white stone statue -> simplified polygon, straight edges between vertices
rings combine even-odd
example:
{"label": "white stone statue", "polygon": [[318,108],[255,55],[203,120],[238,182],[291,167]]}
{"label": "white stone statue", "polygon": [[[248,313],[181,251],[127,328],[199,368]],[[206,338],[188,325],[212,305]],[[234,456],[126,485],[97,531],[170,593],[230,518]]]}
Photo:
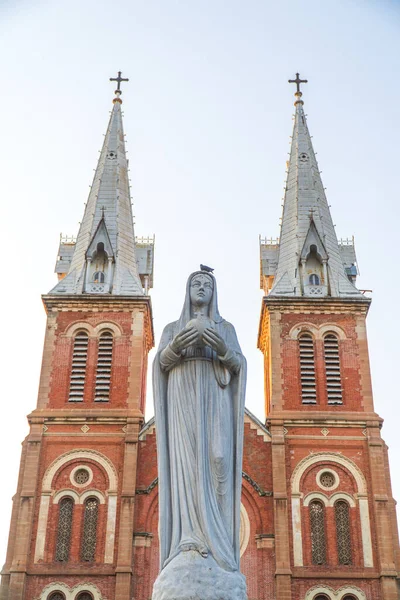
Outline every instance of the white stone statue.
{"label": "white stone statue", "polygon": [[187,283],[185,300],[180,319],[165,327],[154,363],[153,372],[159,479],[160,551],[160,573],[153,588],[153,600],[243,600],[247,599],[245,580],[239,569],[239,539],[246,362],[239,345],[234,327],[220,316],[218,309],[216,282],[213,275],[203,270],[190,275]]}

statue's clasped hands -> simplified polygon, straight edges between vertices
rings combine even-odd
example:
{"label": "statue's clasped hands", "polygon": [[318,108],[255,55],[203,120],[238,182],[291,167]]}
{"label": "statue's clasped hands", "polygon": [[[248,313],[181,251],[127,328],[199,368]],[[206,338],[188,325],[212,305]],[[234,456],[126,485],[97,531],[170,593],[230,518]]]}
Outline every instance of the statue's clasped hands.
{"label": "statue's clasped hands", "polygon": [[[199,331],[194,327],[193,326],[184,329],[175,336],[170,345],[171,349],[177,354],[181,354],[182,351],[197,341],[199,336]],[[212,328],[205,328],[202,337],[204,343],[210,347],[220,356],[224,356],[227,351],[227,347],[222,337]]]}
{"label": "statue's clasped hands", "polygon": [[224,356],[227,351],[227,347],[222,337],[213,329],[209,328],[205,328],[203,335],[203,339],[206,344],[212,348],[216,352],[218,356]]}

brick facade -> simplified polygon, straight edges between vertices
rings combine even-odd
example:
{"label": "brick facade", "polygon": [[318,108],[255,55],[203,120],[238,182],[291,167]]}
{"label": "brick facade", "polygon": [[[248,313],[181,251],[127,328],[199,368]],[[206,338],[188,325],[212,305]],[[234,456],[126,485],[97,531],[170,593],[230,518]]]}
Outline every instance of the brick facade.
{"label": "brick facade", "polygon": [[[263,301],[259,345],[265,356],[267,429],[246,411],[243,471],[242,570],[247,578],[249,600],[312,600],[319,593],[333,599],[392,600],[398,597],[396,580],[400,564],[394,503],[391,493],[387,449],[380,436],[381,419],[373,412],[365,323],[369,302],[319,301],[317,305],[303,299],[284,303],[267,297]],[[153,420],[143,425],[147,353],[153,343],[148,299],[79,300],[46,296],[44,300],[48,315],[38,407],[29,416],[31,431],[23,444],[20,477],[14,504],[8,553],[2,579],[1,600],[48,599],[56,588],[68,598],[77,598],[81,590],[89,591],[95,600],[145,600],[151,597],[152,585],[158,573],[158,499],[156,433]],[[338,333],[343,395],[343,405],[327,405],[323,337],[329,330]],[[114,337],[110,403],[94,403],[94,387],[99,333],[109,329]],[[301,398],[298,334],[310,330],[314,340],[317,404],[303,405]],[[83,329],[89,337],[83,402],[68,402],[74,335]],[[351,550],[351,564],[339,564],[334,503],[339,499],[349,502]],[[93,561],[82,561],[81,549],[86,499],[95,493],[98,499],[97,538]],[[61,500],[66,496],[74,498],[70,554],[66,563],[55,560]],[[314,499],[324,503],[326,564],[313,564],[310,506]],[[335,474],[337,480],[334,489],[323,489],[318,478],[324,469]],[[89,484],[76,484],[73,473],[83,466],[91,472]]]}

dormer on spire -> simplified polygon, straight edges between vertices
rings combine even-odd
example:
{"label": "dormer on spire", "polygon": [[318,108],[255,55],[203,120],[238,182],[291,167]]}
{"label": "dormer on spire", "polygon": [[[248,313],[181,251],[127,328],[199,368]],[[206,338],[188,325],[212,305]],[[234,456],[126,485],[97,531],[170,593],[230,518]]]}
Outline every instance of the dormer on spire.
{"label": "dormer on spire", "polygon": [[[361,295],[354,285],[354,277],[349,277],[343,258],[344,254],[338,242],[316,159],[303,108],[302,94],[299,84],[308,82],[296,74],[296,79],[288,81],[296,84],[294,126],[288,166],[279,243],[272,246],[261,244],[261,271],[262,285],[267,293],[277,296],[352,297]],[[353,246],[352,266],[355,261],[355,255]],[[350,252],[346,247],[346,258]]]}
{"label": "dormer on spire", "polygon": [[138,267],[128,174],[128,162],[126,156],[121,110],[120,85],[123,80],[120,71],[114,80],[118,83],[112,111],[106,134],[73,253],[67,273],[50,293],[82,294],[143,295],[143,290]]}
{"label": "dormer on spire", "polygon": [[86,253],[86,276],[84,289],[86,293],[108,293],[111,291],[113,276],[113,264],[115,260],[114,254],[107,228],[103,209],[103,214],[90,244]]}

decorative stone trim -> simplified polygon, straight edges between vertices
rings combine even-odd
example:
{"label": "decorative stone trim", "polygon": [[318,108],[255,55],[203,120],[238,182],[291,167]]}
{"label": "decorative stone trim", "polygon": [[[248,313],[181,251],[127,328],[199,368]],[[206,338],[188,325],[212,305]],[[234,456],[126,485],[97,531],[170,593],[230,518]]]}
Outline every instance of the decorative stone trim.
{"label": "decorative stone trim", "polygon": [[345,492],[338,492],[334,494],[329,498],[324,494],[320,492],[314,492],[306,495],[303,500],[303,506],[307,507],[313,500],[319,500],[323,502],[325,506],[329,507],[333,507],[336,501],[343,500],[347,502],[352,508],[356,507],[356,503],[353,497],[349,494]]}
{"label": "decorative stone trim", "polygon": [[80,497],[80,504],[84,504],[87,498],[90,497],[94,497],[98,499],[100,504],[105,504],[105,498],[103,494],[100,491],[96,490],[87,490],[81,494]]}
{"label": "decorative stone trim", "polygon": [[93,328],[89,323],[80,321],[69,325],[68,327],[62,335],[65,337],[70,338],[74,337],[78,331],[84,331],[87,333],[89,337],[93,337],[94,335]]}
{"label": "decorative stone trim", "polygon": [[310,503],[314,500],[318,500],[322,502],[325,506],[329,506],[329,501],[328,497],[324,494],[320,492],[313,492],[304,497],[303,504],[303,506],[308,507]]}
{"label": "decorative stone trim", "polygon": [[255,536],[257,549],[273,549],[275,546],[275,542],[274,535],[272,534],[260,534]]}
{"label": "decorative stone trim", "polygon": [[102,332],[107,331],[111,331],[113,334],[114,338],[117,338],[122,336],[122,331],[119,325],[113,322],[107,321],[98,324],[93,330],[95,337],[99,337]]}
{"label": "decorative stone trim", "polygon": [[251,530],[250,521],[246,509],[241,502],[240,509],[240,537],[239,541],[240,545],[240,557],[243,555],[247,548],[250,536],[250,528]]}
{"label": "decorative stone trim", "polygon": [[340,600],[348,594],[352,595],[358,600],[366,600],[366,596],[364,592],[359,588],[354,586],[344,586],[336,590],[335,590],[330,586],[321,585],[317,585],[309,589],[305,595],[304,600],[313,600],[320,594],[324,594],[331,600]]}
{"label": "decorative stone trim", "polygon": [[[300,490],[300,484],[302,476],[308,468],[316,464],[321,463],[321,467],[325,462],[332,462],[340,465],[349,471],[353,476],[357,485],[357,492],[356,496],[358,500],[361,528],[364,565],[364,567],[373,567],[372,543],[367,492],[367,487],[365,477],[359,468],[352,460],[341,454],[332,452],[321,452],[311,454],[300,461],[292,473],[291,482],[292,506],[292,522],[294,557],[294,566],[303,566],[303,550],[301,516],[301,502],[302,494]],[[342,498],[349,502],[351,507],[356,505],[354,500],[350,495],[343,492],[339,492],[329,499],[329,505],[332,506],[335,501]],[[326,495],[318,493],[320,498]],[[307,496],[309,502],[312,495]],[[326,471],[325,467],[321,470]]]}
{"label": "decorative stone trim", "polygon": [[326,334],[330,333],[334,333],[338,336],[340,340],[348,339],[343,329],[335,324],[324,324],[319,327],[314,324],[308,322],[304,322],[295,325],[289,332],[288,337],[293,340],[297,340],[300,333],[307,332],[311,333],[315,339],[322,340]]}
{"label": "decorative stone trim", "polygon": [[320,339],[323,339],[327,334],[332,333],[336,334],[339,338],[339,339],[343,340],[347,339],[347,337],[343,329],[338,326],[335,324],[326,324],[319,327],[319,335]]}
{"label": "decorative stone trim", "polygon": [[350,471],[356,481],[359,495],[367,495],[367,489],[365,477],[357,465],[352,460],[341,454],[330,452],[312,453],[300,461],[294,470],[291,478],[292,484],[291,483],[292,493],[296,494],[300,494],[300,480],[305,471],[311,466],[317,463],[333,462],[338,464]]}
{"label": "decorative stone trim", "polygon": [[[98,451],[86,449],[76,449],[63,454],[54,460],[52,464],[47,469],[43,478],[36,541],[34,561],[36,563],[44,559],[47,526],[50,503],[50,497],[53,492],[52,485],[54,477],[59,469],[70,461],[78,459],[82,461],[89,460],[95,461],[106,471],[109,482],[109,487],[107,491],[108,499],[108,503],[104,559],[105,564],[113,563],[116,520],[117,494],[118,476],[115,468],[109,459]],[[81,504],[90,495],[96,496],[102,504],[105,504],[105,496],[96,490],[88,490],[81,494],[75,493]],[[70,490],[64,490],[56,494],[56,503],[65,495],[72,495]]]}
{"label": "decorative stone trim", "polygon": [[63,593],[66,600],[75,600],[80,592],[86,591],[92,594],[94,600],[107,600],[107,598],[102,595],[98,587],[91,583],[82,583],[78,584],[71,588],[63,582],[56,582],[50,584],[43,589],[40,595],[33,600],[48,600],[49,596],[54,592],[59,591]]}
{"label": "decorative stone trim", "polygon": [[155,418],[153,417],[144,425],[139,434],[139,441],[145,441],[147,436],[153,434],[155,431]]}
{"label": "decorative stone trim", "polygon": [[53,479],[59,468],[71,461],[78,459],[85,460],[85,459],[94,461],[101,465],[108,475],[109,483],[109,492],[117,491],[117,481],[118,477],[115,468],[109,459],[104,455],[97,451],[89,449],[75,449],[77,450],[72,450],[58,457],[47,469],[43,478],[42,491],[50,491]]}
{"label": "decorative stone trim", "polygon": [[74,490],[68,489],[64,489],[55,493],[53,497],[53,504],[59,504],[59,503],[62,499],[66,497],[70,497],[74,499],[76,505],[80,503],[80,497],[78,493]]}
{"label": "decorative stone trim", "polygon": [[87,332],[90,337],[98,337],[104,331],[111,331],[116,338],[122,336],[122,330],[116,323],[108,321],[102,322],[95,327],[85,321],[79,321],[69,325],[63,334],[63,336],[69,338],[74,337],[77,331],[82,330]]}
{"label": "decorative stone trim", "polygon": [[270,497],[274,494],[273,493],[272,491],[264,491],[246,472],[242,471],[242,478],[246,480],[257,492],[261,497]]}
{"label": "decorative stone trim", "polygon": [[349,494],[345,492],[338,492],[334,494],[329,498],[329,507],[333,507],[335,503],[339,500],[343,500],[347,502],[352,508],[356,508],[356,503],[353,497]]}
{"label": "decorative stone trim", "polygon": [[138,532],[133,534],[133,543],[134,547],[150,547],[152,542],[153,535],[152,533],[144,532]]}
{"label": "decorative stone trim", "polygon": [[147,488],[143,489],[136,489],[135,493],[138,495],[144,495],[148,494],[157,486],[158,482],[158,477],[156,477]]}
{"label": "decorative stone trim", "polygon": [[257,435],[263,437],[264,442],[271,442],[271,436],[269,432],[263,424],[245,407],[244,423],[248,423],[250,425],[250,429],[257,431]]}
{"label": "decorative stone trim", "polygon": [[[84,464],[85,465],[79,465],[77,466],[71,471],[70,476],[70,480],[73,485],[79,488],[87,487],[92,481],[93,479],[93,472],[91,468]],[[76,472],[83,469],[87,471],[89,475],[88,481],[82,484],[77,483],[74,478]]]}
{"label": "decorative stone trim", "polygon": [[58,504],[65,497],[72,497],[76,504],[82,505],[88,497],[95,497],[99,500],[100,504],[105,504],[106,501],[104,495],[100,491],[96,490],[87,490],[79,494],[74,490],[68,489],[64,489],[55,493],[53,497],[53,504]]}
{"label": "decorative stone trim", "polygon": [[[316,478],[317,485],[322,489],[328,491],[329,491],[333,490],[337,488],[340,482],[340,479],[337,473],[333,470],[329,468],[323,468],[317,473]],[[321,480],[320,482],[321,475],[324,473],[331,473],[334,478],[334,484],[331,486],[325,487],[327,486],[322,485]]]}
{"label": "decorative stone trim", "polygon": [[296,325],[289,331],[288,337],[293,340],[297,340],[300,334],[306,332],[312,335],[315,340],[318,336],[318,327],[311,323],[304,322]]}

